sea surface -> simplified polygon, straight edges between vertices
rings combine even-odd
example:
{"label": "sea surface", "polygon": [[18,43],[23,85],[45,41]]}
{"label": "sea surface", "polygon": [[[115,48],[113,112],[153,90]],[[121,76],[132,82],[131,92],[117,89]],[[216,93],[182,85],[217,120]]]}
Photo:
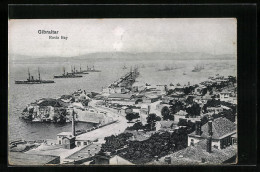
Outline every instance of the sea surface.
{"label": "sea surface", "polygon": [[[79,89],[85,90],[88,92],[100,92],[102,88],[107,86],[130,70],[131,67],[139,66],[140,75],[135,83],[139,85],[147,83],[152,84],[175,84],[179,83],[183,85],[188,83],[195,84],[208,79],[208,77],[218,74],[226,76],[231,75],[236,76],[236,60],[131,60],[119,60],[109,59],[105,61],[76,60],[55,62],[40,61],[36,62],[18,62],[10,61],[9,64],[9,114],[9,140],[20,139],[30,140],[47,139],[56,139],[56,135],[61,132],[67,131],[71,131],[71,124],[37,123],[28,122],[20,118],[22,112],[26,105],[41,98],[57,98],[62,95],[66,94],[70,94]],[[85,75],[81,78],[54,79],[55,83],[53,84],[34,84],[30,85],[14,84],[15,80],[26,80],[28,76],[28,67],[30,72],[36,79],[37,75],[38,66],[41,72],[41,78],[47,80],[53,80],[53,75],[58,75],[62,73],[62,69],[64,66],[69,73],[71,69],[71,65],[75,66],[78,71],[81,64],[82,71],[83,70],[94,65],[96,70],[101,70],[101,72],[96,72]],[[92,127],[93,125],[89,123],[76,123],[76,129],[86,129]],[[195,65],[203,65],[204,69],[199,72],[191,72]],[[177,69],[166,71],[159,71],[159,69],[163,69],[166,67],[172,67]],[[127,69],[123,69],[123,65],[127,67]]]}

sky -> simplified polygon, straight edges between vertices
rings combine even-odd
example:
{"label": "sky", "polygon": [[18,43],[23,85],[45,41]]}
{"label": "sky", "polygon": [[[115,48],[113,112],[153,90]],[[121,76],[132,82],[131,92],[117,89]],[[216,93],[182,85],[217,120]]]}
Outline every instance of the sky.
{"label": "sky", "polygon": [[[173,53],[192,52],[198,52],[214,54],[236,54],[237,48],[237,30],[236,19],[232,18],[190,19],[182,19],[172,18],[170,19],[10,19],[8,25],[8,46],[9,54],[16,54],[34,57],[51,56],[70,57],[83,55],[88,53],[105,52],[127,52],[131,53],[146,52],[169,52]],[[49,39],[49,36],[57,36],[52,34],[39,34],[38,30],[51,30],[60,31],[57,35],[60,39]],[[61,39],[62,36],[68,37],[67,40]]]}

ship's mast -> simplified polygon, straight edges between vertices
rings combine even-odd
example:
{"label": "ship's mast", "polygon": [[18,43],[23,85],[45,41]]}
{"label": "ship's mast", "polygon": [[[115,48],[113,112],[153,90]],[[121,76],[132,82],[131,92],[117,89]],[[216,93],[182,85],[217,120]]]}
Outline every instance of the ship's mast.
{"label": "ship's mast", "polygon": [[74,67],[74,74],[75,72],[75,65]]}
{"label": "ship's mast", "polygon": [[40,71],[38,66],[38,70],[39,82],[41,80],[40,75]]}
{"label": "ship's mast", "polygon": [[65,76],[65,67],[63,67],[63,72]]}
{"label": "ship's mast", "polygon": [[81,71],[81,64],[80,66],[80,73]]}
{"label": "ship's mast", "polygon": [[29,68],[28,69],[28,76],[29,82],[31,78]]}

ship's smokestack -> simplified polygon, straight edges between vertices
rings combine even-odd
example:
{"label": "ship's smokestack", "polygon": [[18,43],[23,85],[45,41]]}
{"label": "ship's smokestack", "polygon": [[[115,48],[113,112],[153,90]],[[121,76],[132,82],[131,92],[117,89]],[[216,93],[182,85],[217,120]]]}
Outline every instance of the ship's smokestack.
{"label": "ship's smokestack", "polygon": [[207,152],[211,153],[212,151],[212,137],[213,133],[212,130],[212,119],[209,119],[208,124],[208,133],[209,137],[208,135],[207,140],[206,146]]}
{"label": "ship's smokestack", "polygon": [[40,75],[40,71],[38,67],[38,73],[39,81],[41,80],[40,77],[41,79]]}
{"label": "ship's smokestack", "polygon": [[195,134],[197,135],[201,135],[202,134],[201,131],[201,121],[196,121],[195,124]]}
{"label": "ship's smokestack", "polygon": [[28,76],[29,82],[31,79],[29,68],[28,69]]}
{"label": "ship's smokestack", "polygon": [[72,135],[75,136],[75,122],[74,119],[75,121],[74,117],[74,113],[75,115],[74,110],[73,108],[72,115]]}

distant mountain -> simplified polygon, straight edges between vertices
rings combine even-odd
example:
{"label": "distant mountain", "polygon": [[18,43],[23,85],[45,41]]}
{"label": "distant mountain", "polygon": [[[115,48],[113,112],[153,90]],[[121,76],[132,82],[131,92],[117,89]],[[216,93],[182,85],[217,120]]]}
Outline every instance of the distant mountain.
{"label": "distant mountain", "polygon": [[21,63],[24,62],[34,63],[41,62],[49,63],[56,62],[66,62],[82,60],[94,61],[115,60],[122,60],[126,61],[137,60],[218,60],[216,59],[223,60],[235,60],[237,56],[231,54],[215,55],[205,53],[193,52],[178,53],[160,52],[151,52],[153,53],[147,52],[139,53],[117,52],[99,52],[97,53],[91,53],[83,55],[70,57],[34,57],[22,55],[9,55],[10,59],[11,60],[15,62]]}

